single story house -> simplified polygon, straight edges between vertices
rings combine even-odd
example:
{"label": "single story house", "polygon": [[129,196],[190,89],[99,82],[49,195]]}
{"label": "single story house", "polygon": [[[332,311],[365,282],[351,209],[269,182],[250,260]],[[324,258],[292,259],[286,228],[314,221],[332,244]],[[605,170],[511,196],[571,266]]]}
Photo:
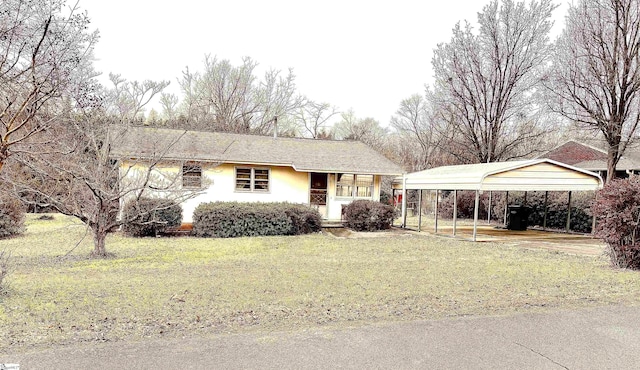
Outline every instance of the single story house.
{"label": "single story house", "polygon": [[355,141],[319,140],[299,138],[277,137],[145,127],[128,127],[118,131],[117,138],[112,134],[112,157],[120,161],[121,175],[124,181],[148,169],[152,162],[158,178],[172,174],[176,177],[172,187],[196,192],[196,195],[182,202],[184,223],[191,223],[194,209],[201,203],[216,201],[262,202],[286,202],[307,204],[316,207],[325,220],[341,220],[343,206],[356,199],[380,200],[381,177],[387,175],[396,176],[404,173],[401,168],[365,144]]}
{"label": "single story house", "polygon": [[[570,140],[537,157],[538,158],[546,158],[596,173],[605,179],[607,171],[607,151],[599,147],[590,145],[574,140]],[[616,166],[616,176],[620,178],[625,178],[632,174],[636,174],[640,173],[640,151],[634,147],[628,147]]]}

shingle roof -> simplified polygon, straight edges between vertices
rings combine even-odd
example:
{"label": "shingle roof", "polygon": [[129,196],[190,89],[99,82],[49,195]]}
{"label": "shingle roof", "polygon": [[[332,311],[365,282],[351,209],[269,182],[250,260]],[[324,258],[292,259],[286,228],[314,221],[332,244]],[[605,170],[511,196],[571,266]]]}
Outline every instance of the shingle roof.
{"label": "shingle roof", "polygon": [[571,165],[575,165],[578,163],[588,161],[599,161],[603,160],[606,164],[607,152],[599,148],[595,147],[573,140],[569,140],[545,153],[538,156],[535,158],[546,158],[550,159]]}
{"label": "shingle roof", "polygon": [[[591,171],[607,171],[607,151],[601,148],[573,140],[570,140],[537,157],[538,158],[547,158]],[[629,146],[621,158],[616,166],[617,170],[640,170],[640,151],[637,146]],[[607,145],[603,142],[599,142],[598,145]]]}
{"label": "shingle roof", "polygon": [[307,172],[342,172],[387,175],[396,175],[404,173],[401,168],[365,144],[355,141],[318,140],[298,138],[290,138],[197,131],[142,127],[130,127],[120,130],[111,130],[112,140],[112,156],[119,158],[160,158],[168,160],[186,160],[231,163],[291,166],[298,171]]}

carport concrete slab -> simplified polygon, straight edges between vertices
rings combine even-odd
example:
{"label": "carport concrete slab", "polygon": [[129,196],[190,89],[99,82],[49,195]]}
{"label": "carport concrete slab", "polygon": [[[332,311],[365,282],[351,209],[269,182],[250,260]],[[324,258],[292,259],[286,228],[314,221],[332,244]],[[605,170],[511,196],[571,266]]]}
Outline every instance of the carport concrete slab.
{"label": "carport concrete slab", "polygon": [[[496,242],[525,247],[564,251],[568,253],[597,256],[603,254],[605,249],[605,244],[600,240],[590,235],[549,231],[545,231],[536,229],[528,229],[523,231],[511,230],[490,225],[477,225],[476,242]],[[438,231],[436,234],[433,229],[422,229],[421,234],[444,236],[453,236],[453,227],[449,225],[438,227]],[[456,228],[456,237],[471,240],[473,237],[473,225],[458,225]]]}

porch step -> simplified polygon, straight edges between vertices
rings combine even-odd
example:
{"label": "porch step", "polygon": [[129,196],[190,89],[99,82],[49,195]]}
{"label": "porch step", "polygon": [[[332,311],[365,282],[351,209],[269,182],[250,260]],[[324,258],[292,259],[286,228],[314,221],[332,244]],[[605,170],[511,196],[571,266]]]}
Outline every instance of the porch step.
{"label": "porch step", "polygon": [[343,221],[331,221],[323,220],[321,226],[323,228],[343,228],[344,226],[345,225],[341,222]]}

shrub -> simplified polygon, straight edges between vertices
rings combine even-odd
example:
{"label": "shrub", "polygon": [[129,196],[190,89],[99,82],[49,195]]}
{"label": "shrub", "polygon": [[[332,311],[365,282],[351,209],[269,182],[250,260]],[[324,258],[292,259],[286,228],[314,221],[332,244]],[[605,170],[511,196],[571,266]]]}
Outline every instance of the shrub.
{"label": "shrub", "polygon": [[[579,232],[588,233],[592,231],[593,220],[592,216],[591,205],[594,196],[593,192],[573,192],[571,200],[571,217],[570,230]],[[568,197],[568,192],[549,192],[547,202],[546,228],[563,230],[566,229]],[[531,211],[529,219],[530,225],[544,226],[544,192],[528,192],[527,205],[531,207]]]}
{"label": "shrub", "polygon": [[10,272],[10,253],[5,250],[0,250],[0,294],[4,293],[7,289],[7,281],[6,279]]}
{"label": "shrub", "polygon": [[321,226],[321,217],[318,211],[305,205],[285,203],[250,203],[228,202],[201,203],[194,212],[192,233],[197,236],[208,237],[231,237],[254,236],[287,235],[297,235],[319,231]]}
{"label": "shrub", "polygon": [[[593,192],[573,192],[572,197],[571,220],[571,230],[590,234],[592,226],[591,205],[593,197]],[[568,192],[548,192],[547,207],[546,227],[550,229],[566,229]],[[527,192],[526,203],[525,201],[524,192],[509,192],[508,204],[526,204],[530,209],[528,224],[534,226],[544,226],[544,192]],[[475,191],[458,191],[457,210],[457,217],[471,219],[474,217],[475,197]],[[505,192],[493,192],[491,204],[491,220],[502,221],[504,216],[505,202]],[[453,216],[453,192],[445,192],[439,206],[439,216],[449,218]],[[480,197],[479,212],[479,219],[486,219],[489,202],[486,190]]]}
{"label": "shrub", "polygon": [[[459,218],[474,219],[475,197],[475,191],[457,191],[457,217]],[[441,193],[441,199],[438,205],[438,214],[440,217],[453,218],[454,191],[445,191]],[[492,220],[502,220],[504,209],[504,194],[501,192],[493,192],[491,201],[492,207]],[[484,192],[480,196],[480,200],[478,214],[479,219],[486,219],[489,202],[488,192]]]}
{"label": "shrub", "polygon": [[292,235],[298,235],[312,233],[320,231],[322,222],[321,216],[317,210],[305,205],[299,204],[292,204],[280,203],[280,207],[284,209],[286,214],[291,218],[293,230]]}
{"label": "shrub", "polygon": [[609,182],[597,195],[597,199],[593,206],[593,211],[596,217],[596,235],[604,240],[607,244],[607,250],[613,265],[622,268],[640,269],[640,244],[638,228],[640,223],[640,176],[633,176],[628,179],[615,179]]}
{"label": "shrub", "polygon": [[348,227],[357,231],[376,231],[390,228],[391,223],[395,216],[396,211],[393,206],[383,204],[379,202],[367,200],[356,200],[347,205],[344,210],[345,224]]}
{"label": "shrub", "polygon": [[123,213],[123,231],[126,235],[138,237],[149,236],[156,236],[167,231],[170,228],[176,227],[180,226],[182,219],[182,209],[175,201],[155,198],[142,198],[137,201],[130,201],[124,206]]}
{"label": "shrub", "polygon": [[24,222],[25,214],[23,205],[19,200],[5,196],[0,196],[0,238],[3,238],[13,236],[20,234],[24,231]]}

